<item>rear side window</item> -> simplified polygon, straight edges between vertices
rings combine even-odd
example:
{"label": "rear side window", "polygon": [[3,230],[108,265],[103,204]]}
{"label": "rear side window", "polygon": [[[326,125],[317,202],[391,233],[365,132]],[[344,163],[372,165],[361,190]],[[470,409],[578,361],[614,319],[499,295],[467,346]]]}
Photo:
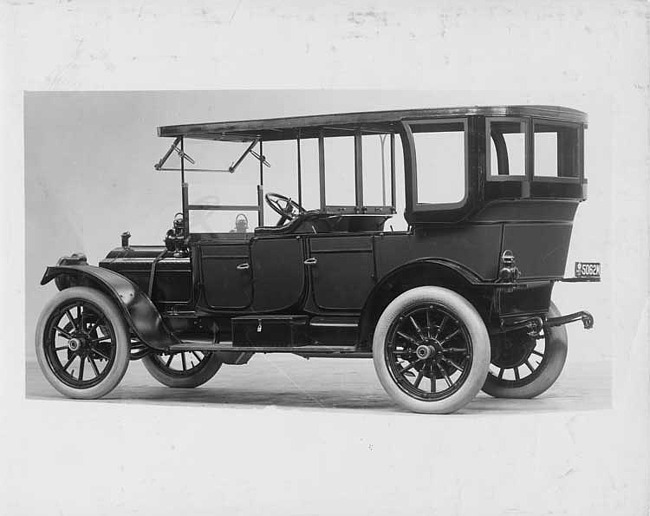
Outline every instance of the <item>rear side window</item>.
{"label": "rear side window", "polygon": [[526,175],[526,137],[528,130],[528,122],[524,120],[500,120],[488,120],[488,137],[489,143],[487,147],[490,176],[503,178],[514,177],[520,178]]}
{"label": "rear side window", "polygon": [[447,122],[443,121],[434,123],[414,124],[410,126],[413,135],[415,146],[417,175],[416,180],[416,204],[451,204],[460,202],[465,198],[466,190],[466,134],[464,121]]}
{"label": "rear side window", "polygon": [[541,177],[580,177],[580,130],[577,126],[535,122],[534,127],[534,175]]}

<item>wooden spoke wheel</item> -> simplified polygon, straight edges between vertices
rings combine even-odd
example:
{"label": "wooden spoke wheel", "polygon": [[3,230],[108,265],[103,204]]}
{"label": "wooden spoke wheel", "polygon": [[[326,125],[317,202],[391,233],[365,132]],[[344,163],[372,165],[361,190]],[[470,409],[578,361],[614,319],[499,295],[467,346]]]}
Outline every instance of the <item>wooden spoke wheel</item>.
{"label": "wooden spoke wheel", "polygon": [[472,400],[484,383],[490,358],[489,339],[486,328],[480,316],[467,300],[453,291],[438,287],[418,287],[399,296],[386,308],[377,325],[373,342],[373,359],[380,382],[389,395],[401,406],[412,411],[430,413],[448,413],[458,410]]}
{"label": "wooden spoke wheel", "polygon": [[[568,341],[566,330],[563,326],[559,326],[545,329],[542,339],[529,336],[524,330],[507,333],[492,339],[492,361],[489,368],[489,373],[482,390],[494,397],[505,398],[532,398],[541,394],[551,387],[562,372],[567,357]],[[561,314],[555,305],[551,304],[549,311],[549,317],[557,317]]]}
{"label": "wooden spoke wheel", "polygon": [[183,351],[169,354],[150,354],[142,359],[144,366],[153,377],[164,385],[175,388],[193,388],[208,382],[218,371],[222,364],[215,354],[199,351]]}
{"label": "wooden spoke wheel", "polygon": [[121,314],[115,305],[107,296],[95,289],[80,287],[75,287],[61,291],[44,309],[38,322],[36,334],[36,353],[39,365],[44,375],[53,387],[68,397],[89,399],[98,398],[107,394],[117,386],[128,368],[130,343],[128,330]]}

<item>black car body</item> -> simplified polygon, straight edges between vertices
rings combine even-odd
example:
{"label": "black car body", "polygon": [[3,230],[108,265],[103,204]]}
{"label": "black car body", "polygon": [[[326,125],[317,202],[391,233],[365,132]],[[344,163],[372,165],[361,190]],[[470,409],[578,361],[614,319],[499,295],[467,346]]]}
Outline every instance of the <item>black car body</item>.
{"label": "black car body", "polygon": [[[581,319],[587,328],[594,323],[587,311],[561,317],[550,300],[557,281],[598,281],[599,264],[578,264],[576,278],[564,278],[573,221],[579,203],[587,198],[583,151],[586,114],[572,109],[547,106],[500,106],[357,113],[159,127],[158,135],[174,142],[155,168],[164,171],[171,156],[178,156],[183,204],[161,246],[131,246],[128,235],[94,268],[80,254],[64,258],[46,271],[42,284],[54,279],[62,293],[74,288],[73,294],[45,308],[37,334],[37,351],[43,371],[56,388],[72,397],[99,397],[116,385],[128,360],[142,358],[149,371],[165,385],[190,388],[208,380],[222,364],[245,364],[254,353],[287,352],[304,356],[373,357],[383,387],[404,407],[421,412],[452,412],[469,402],[480,388],[495,396],[533,397],[547,389],[560,374],[566,355],[565,323]],[[255,188],[257,202],[246,205],[192,203],[186,177],[193,172],[236,173],[243,160],[259,161],[259,179]],[[264,191],[268,147],[275,141],[295,144],[297,199]],[[350,172],[354,178],[354,203],[333,206],[327,203],[328,146],[334,141],[349,142]],[[193,168],[189,141],[241,142],[244,152],[231,166],[219,171]],[[233,231],[199,232],[190,227],[194,212],[256,212],[259,226],[249,233],[247,216],[239,215]],[[300,152],[308,142],[316,149],[320,206],[310,210],[302,208],[304,156]],[[403,169],[405,231],[393,231],[389,223],[397,208],[397,168]],[[371,167],[381,168],[382,203],[370,203],[364,197]],[[264,200],[281,217],[276,225],[264,225]],[[86,291],[102,294],[100,301],[83,298]],[[380,160],[367,156],[368,147],[379,149]],[[441,169],[452,167],[455,175],[441,176]],[[105,317],[104,304],[116,309]]]}

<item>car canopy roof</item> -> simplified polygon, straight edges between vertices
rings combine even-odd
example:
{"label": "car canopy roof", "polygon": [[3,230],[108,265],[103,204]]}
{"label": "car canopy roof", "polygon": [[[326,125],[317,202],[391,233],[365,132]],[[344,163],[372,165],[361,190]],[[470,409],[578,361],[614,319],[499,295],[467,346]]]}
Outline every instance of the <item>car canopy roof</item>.
{"label": "car canopy roof", "polygon": [[252,120],[204,123],[164,126],[158,128],[158,137],[179,137],[208,140],[227,141],[282,140],[299,138],[314,138],[322,134],[326,136],[340,136],[349,135],[358,130],[369,133],[378,132],[384,133],[394,131],[401,120],[409,120],[472,116],[490,116],[531,117],[586,124],[588,116],[583,112],[569,108],[557,106],[527,105],[513,106],[483,106],[381,111],[318,115]]}

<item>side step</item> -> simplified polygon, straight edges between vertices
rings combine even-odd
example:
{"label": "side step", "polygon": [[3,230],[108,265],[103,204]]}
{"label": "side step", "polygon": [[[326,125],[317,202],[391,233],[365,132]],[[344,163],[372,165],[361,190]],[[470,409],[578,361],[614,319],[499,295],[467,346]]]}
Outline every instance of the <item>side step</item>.
{"label": "side step", "polygon": [[345,328],[356,329],[358,326],[358,317],[336,316],[329,316],[327,317],[314,317],[310,320],[309,325],[310,328]]}
{"label": "side step", "polygon": [[191,337],[178,344],[173,345],[169,348],[169,352],[191,351],[253,353],[294,353],[303,356],[328,356],[345,354],[347,356],[358,355],[357,344],[358,317],[349,316],[309,317],[305,315],[278,314],[280,315],[251,315],[235,317],[231,320],[232,328],[232,340],[215,343],[211,339],[200,336]]}
{"label": "side step", "polygon": [[181,343],[173,345],[169,347],[169,352],[198,351],[212,352],[225,351],[248,352],[273,353],[288,353],[305,354],[322,353],[326,354],[333,353],[347,353],[356,351],[356,346],[293,346],[289,347],[271,346],[233,346],[231,342],[223,342],[215,344],[210,341],[196,340],[188,340]]}

